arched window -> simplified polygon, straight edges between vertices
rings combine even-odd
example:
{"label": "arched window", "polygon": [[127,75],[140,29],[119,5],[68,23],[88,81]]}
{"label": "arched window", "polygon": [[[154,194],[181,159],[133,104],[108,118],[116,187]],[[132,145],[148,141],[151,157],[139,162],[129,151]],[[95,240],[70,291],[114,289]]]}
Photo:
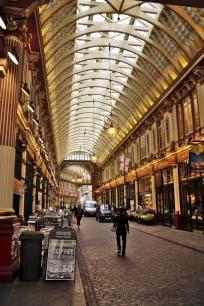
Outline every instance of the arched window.
{"label": "arched window", "polygon": [[140,154],[139,149],[139,143],[137,141],[137,161],[139,161],[140,156],[139,152]]}
{"label": "arched window", "polygon": [[155,154],[156,148],[156,130],[157,129],[153,128],[153,150]]}
{"label": "arched window", "polygon": [[166,133],[166,139],[168,145],[170,142],[170,121],[168,116],[165,121]]}
{"label": "arched window", "polygon": [[146,138],[147,146],[147,156],[151,155],[150,154],[150,146],[149,139],[149,135],[148,133]]}

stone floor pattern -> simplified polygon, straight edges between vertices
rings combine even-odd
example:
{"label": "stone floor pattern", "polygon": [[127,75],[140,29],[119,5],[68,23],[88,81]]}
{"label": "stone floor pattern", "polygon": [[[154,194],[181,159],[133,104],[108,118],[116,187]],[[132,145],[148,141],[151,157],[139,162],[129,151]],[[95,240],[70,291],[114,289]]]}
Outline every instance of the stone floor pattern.
{"label": "stone floor pattern", "polygon": [[[81,230],[77,230],[79,250],[78,263],[88,306],[101,306],[105,305],[116,306],[129,306],[138,305],[143,306],[158,305],[186,305],[199,306],[204,305],[204,253],[194,250],[185,247],[142,232],[132,227],[128,236],[126,257],[117,256],[115,233],[111,232],[111,223],[97,223],[94,218],[83,218],[82,223]],[[200,235],[192,233],[190,235]]]}

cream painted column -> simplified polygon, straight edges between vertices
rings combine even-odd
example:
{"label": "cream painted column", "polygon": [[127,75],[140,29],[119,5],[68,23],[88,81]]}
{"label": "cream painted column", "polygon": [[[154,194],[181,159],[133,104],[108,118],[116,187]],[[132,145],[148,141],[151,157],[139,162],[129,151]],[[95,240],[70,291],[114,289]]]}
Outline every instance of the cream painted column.
{"label": "cream painted column", "polygon": [[179,212],[179,215],[181,211],[180,204],[180,193],[179,182],[179,178],[178,165],[174,165],[173,167],[173,171],[174,187],[174,194],[175,208],[175,212]]}
{"label": "cream painted column", "polygon": [[128,185],[124,184],[124,207],[127,207],[127,186]]}
{"label": "cream painted column", "polygon": [[138,210],[139,200],[139,184],[138,180],[135,180],[135,206],[136,210]]}
{"label": "cream painted column", "polygon": [[[1,97],[0,106],[0,168],[0,208],[13,208],[13,193],[14,177],[15,157],[16,135],[17,108],[18,102],[18,94],[20,89],[19,76],[19,65],[14,64],[9,58],[8,61],[8,70],[6,76],[1,80],[0,85],[0,99]],[[22,51],[23,45],[17,38],[12,36],[7,36],[9,37],[5,37],[5,58],[8,58],[7,52],[14,47],[16,48],[19,54],[20,62],[22,59]]]}
{"label": "cream painted column", "polygon": [[[27,153],[26,148],[22,153],[22,157],[21,174],[21,181],[22,179],[25,183],[26,173],[26,163]],[[20,220],[24,220],[24,207],[25,195],[21,196],[20,195],[20,200],[19,213],[19,217],[22,219]]]}
{"label": "cream painted column", "polygon": [[32,202],[32,211],[33,215],[35,213],[35,209],[36,201],[35,202],[36,196],[36,185],[37,171],[35,166],[34,168],[34,172],[33,183],[33,187]]}
{"label": "cream painted column", "polygon": [[155,212],[157,211],[156,198],[156,190],[155,179],[155,175],[153,174],[152,173],[151,178],[152,194],[152,208]]}
{"label": "cream painted column", "polygon": [[118,207],[118,190],[116,186],[115,190],[116,194],[115,193],[116,204],[117,209]]}

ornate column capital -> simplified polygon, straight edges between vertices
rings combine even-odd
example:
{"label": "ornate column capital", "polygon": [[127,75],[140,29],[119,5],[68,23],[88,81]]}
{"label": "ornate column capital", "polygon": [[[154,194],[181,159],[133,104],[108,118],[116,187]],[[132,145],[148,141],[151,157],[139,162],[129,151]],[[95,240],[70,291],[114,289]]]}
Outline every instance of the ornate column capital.
{"label": "ornate column capital", "polygon": [[198,83],[199,81],[200,85],[203,85],[204,83],[204,66],[199,66],[195,68],[194,71],[193,71],[196,76],[198,76]]}

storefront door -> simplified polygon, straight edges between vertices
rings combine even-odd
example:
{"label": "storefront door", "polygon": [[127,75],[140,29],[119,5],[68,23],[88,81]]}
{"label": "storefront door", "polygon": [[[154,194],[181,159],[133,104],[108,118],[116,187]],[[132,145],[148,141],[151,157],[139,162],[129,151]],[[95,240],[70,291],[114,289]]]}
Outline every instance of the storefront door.
{"label": "storefront door", "polygon": [[204,197],[204,184],[202,178],[201,178],[199,179],[198,179],[181,183],[181,215],[182,229],[190,231],[195,230],[204,231]]}
{"label": "storefront door", "polygon": [[174,192],[173,185],[171,184],[169,185],[157,188],[156,192],[157,196],[157,207],[158,223],[166,226],[171,227],[174,223],[174,212],[175,208],[174,199]]}

